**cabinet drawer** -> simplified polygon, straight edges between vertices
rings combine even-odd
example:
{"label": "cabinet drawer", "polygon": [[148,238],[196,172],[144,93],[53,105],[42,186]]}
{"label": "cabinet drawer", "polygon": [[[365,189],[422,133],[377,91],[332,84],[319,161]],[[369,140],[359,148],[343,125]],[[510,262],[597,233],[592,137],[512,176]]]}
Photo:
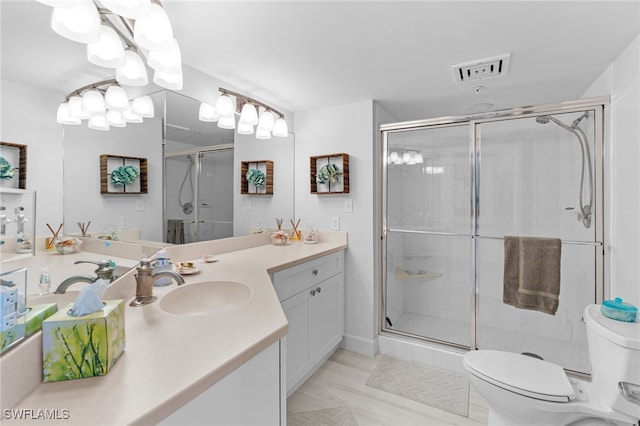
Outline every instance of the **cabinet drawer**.
{"label": "cabinet drawer", "polygon": [[292,296],[341,272],[343,267],[343,251],[331,254],[292,267],[281,271],[275,272],[272,276],[272,281],[280,301],[282,301]]}

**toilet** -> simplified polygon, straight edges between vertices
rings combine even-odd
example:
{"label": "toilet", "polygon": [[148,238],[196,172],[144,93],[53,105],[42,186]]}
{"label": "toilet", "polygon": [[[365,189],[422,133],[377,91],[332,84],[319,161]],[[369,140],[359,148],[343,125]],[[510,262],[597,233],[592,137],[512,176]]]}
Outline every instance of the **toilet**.
{"label": "toilet", "polygon": [[574,426],[598,424],[625,425],[638,425],[640,420],[640,322],[629,323],[613,320],[601,315],[600,305],[588,305],[583,314],[586,325],[589,355],[592,368],[592,381],[587,381],[568,377],[560,366],[530,356],[502,351],[484,350],[471,351],[465,354],[463,364],[471,383],[489,405],[489,425],[519,426],[534,425],[570,425]]}

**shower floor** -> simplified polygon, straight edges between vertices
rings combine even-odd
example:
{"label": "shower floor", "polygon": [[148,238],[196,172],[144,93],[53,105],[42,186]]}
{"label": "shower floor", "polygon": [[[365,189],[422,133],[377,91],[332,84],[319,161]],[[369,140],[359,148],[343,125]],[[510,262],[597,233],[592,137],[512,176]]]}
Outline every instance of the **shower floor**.
{"label": "shower floor", "polygon": [[[493,349],[519,353],[526,352],[536,353],[548,361],[562,366],[566,369],[578,372],[590,374],[591,369],[588,358],[588,351],[585,338],[583,342],[561,340],[522,332],[480,325],[478,336],[478,345],[480,349]],[[405,312],[395,321],[390,329],[465,346],[470,346],[470,325],[468,321],[444,319],[439,317],[409,312]]]}

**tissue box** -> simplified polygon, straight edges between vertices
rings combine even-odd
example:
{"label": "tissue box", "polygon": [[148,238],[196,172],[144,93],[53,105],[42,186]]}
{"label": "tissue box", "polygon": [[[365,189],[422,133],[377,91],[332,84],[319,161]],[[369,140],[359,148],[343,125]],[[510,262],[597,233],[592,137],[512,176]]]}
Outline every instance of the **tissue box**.
{"label": "tissue box", "polygon": [[126,341],[125,337],[124,300],[106,300],[104,308],[100,311],[80,317],[73,317],[66,313],[74,304],[69,305],[47,319],[42,323],[43,339],[43,368],[44,382],[51,382],[106,375],[111,369],[124,350]]}

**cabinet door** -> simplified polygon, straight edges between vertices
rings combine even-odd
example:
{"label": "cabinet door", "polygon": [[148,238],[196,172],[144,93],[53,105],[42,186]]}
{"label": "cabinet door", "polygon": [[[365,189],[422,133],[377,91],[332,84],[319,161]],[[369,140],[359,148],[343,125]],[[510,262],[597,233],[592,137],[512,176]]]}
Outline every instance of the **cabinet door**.
{"label": "cabinet door", "polygon": [[286,374],[287,390],[293,389],[295,384],[304,377],[311,367],[314,361],[311,349],[311,342],[310,338],[311,330],[311,299],[310,290],[306,290],[282,302],[282,307],[289,323],[289,332],[286,338]]}
{"label": "cabinet door", "polygon": [[340,274],[328,279],[311,289],[316,293],[311,297],[312,301],[311,307],[312,311],[311,315],[312,321],[312,350],[315,356],[315,360],[318,361],[328,354],[342,339],[344,324],[343,274]]}

